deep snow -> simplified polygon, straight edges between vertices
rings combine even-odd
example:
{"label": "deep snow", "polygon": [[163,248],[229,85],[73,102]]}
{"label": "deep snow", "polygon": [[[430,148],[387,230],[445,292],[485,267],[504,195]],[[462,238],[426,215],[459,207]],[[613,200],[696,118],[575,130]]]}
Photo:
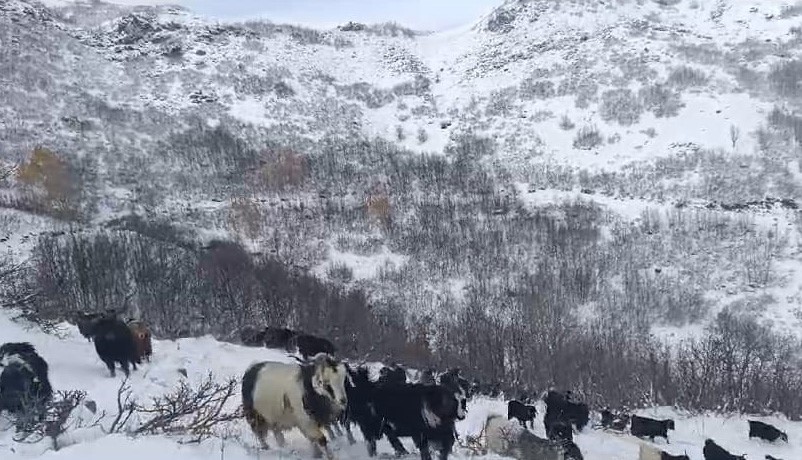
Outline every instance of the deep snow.
{"label": "deep snow", "polygon": [[[244,422],[238,422],[228,430],[226,439],[217,438],[198,444],[182,444],[180,439],[163,436],[142,436],[133,438],[123,434],[107,435],[97,428],[84,428],[68,432],[61,441],[63,447],[58,451],[51,450],[48,442],[20,444],[13,441],[9,420],[3,417],[0,421],[0,458],[82,460],[114,458],[118,460],[163,459],[179,460],[188,459],[311,459],[311,448],[297,430],[289,434],[287,448],[260,452],[256,448],[257,443]],[[292,361],[292,356],[273,350],[247,348],[203,337],[173,341],[155,341],[153,360],[134,372],[129,382],[136,397],[144,401],[172,390],[183,377],[178,369],[184,369],[190,382],[197,383],[211,370],[218,379],[241,375],[250,363],[259,360]],[[36,328],[12,321],[10,312],[2,311],[0,315],[0,336],[3,341],[30,341],[49,363],[51,382],[56,390],[84,389],[101,410],[115,414],[117,390],[123,380],[122,373],[112,379],[89,343],[70,325],[63,325],[62,338],[44,334]],[[670,433],[671,444],[658,440],[659,447],[673,453],[687,453],[694,460],[702,460],[701,447],[706,437],[711,437],[734,453],[745,453],[753,459],[769,454],[786,460],[802,458],[802,423],[789,421],[779,417],[760,418],[788,432],[790,443],[775,445],[747,438],[746,416],[689,415],[667,408],[657,408],[640,413],[660,418],[673,417],[678,430]],[[613,434],[588,428],[575,437],[587,460],[636,460],[638,455],[638,440],[627,435]],[[461,436],[479,434],[489,413],[505,414],[505,401],[478,398],[469,404],[468,417],[457,425]],[[340,459],[368,458],[362,442],[350,447],[342,437],[332,443]],[[386,441],[381,441],[378,451],[385,457],[392,456],[392,449]],[[458,459],[472,457],[469,451],[459,448],[453,457]],[[535,425],[535,434],[544,435],[542,422]],[[489,455],[481,458],[496,459],[501,457]],[[542,417],[545,408],[541,404],[539,411]],[[239,404],[238,393],[233,402]]]}

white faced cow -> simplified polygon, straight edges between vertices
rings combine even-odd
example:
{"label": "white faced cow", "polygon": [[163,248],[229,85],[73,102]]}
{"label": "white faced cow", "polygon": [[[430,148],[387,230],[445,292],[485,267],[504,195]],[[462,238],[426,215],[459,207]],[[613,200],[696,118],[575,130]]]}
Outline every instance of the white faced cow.
{"label": "white faced cow", "polygon": [[321,450],[325,452],[327,460],[334,458],[328,446],[323,430],[330,424],[345,410],[347,403],[345,384],[347,368],[328,354],[320,353],[309,362],[297,363],[262,362],[251,365],[244,374],[242,385],[243,408],[246,419],[259,440],[262,448],[267,449],[266,437],[268,431],[272,431],[280,447],[285,444],[283,432],[297,427],[312,442],[316,457],[320,456]]}

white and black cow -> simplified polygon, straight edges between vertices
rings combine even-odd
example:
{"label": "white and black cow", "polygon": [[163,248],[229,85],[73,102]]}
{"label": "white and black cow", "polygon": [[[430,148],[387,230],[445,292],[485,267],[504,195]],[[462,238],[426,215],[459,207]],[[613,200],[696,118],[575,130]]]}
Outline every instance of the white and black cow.
{"label": "white and black cow", "polygon": [[296,363],[262,362],[251,365],[244,374],[242,385],[243,408],[245,417],[264,449],[268,448],[266,440],[267,432],[272,431],[280,447],[285,444],[283,432],[297,427],[312,443],[317,457],[323,451],[328,459],[334,459],[323,431],[344,412],[347,406],[347,397],[345,387],[347,372],[346,366],[329,355],[321,353],[317,355],[309,362]]}
{"label": "white and black cow", "polygon": [[53,393],[48,374],[48,365],[31,344],[26,342],[20,343],[6,343],[0,346],[0,411],[7,411],[17,417],[17,429],[25,429],[32,423],[43,418]]}
{"label": "white and black cow", "polygon": [[399,437],[411,437],[419,450],[422,460],[431,460],[429,448],[430,442],[436,444],[439,449],[439,459],[444,460],[448,458],[455,440],[455,421],[465,419],[465,393],[460,389],[455,390],[439,385],[430,385],[386,382],[382,383],[369,381],[367,369],[359,368],[352,377],[353,387],[349,389],[349,416],[360,428],[368,444],[368,452],[370,456],[376,456],[376,442],[385,434],[398,455],[408,454]]}

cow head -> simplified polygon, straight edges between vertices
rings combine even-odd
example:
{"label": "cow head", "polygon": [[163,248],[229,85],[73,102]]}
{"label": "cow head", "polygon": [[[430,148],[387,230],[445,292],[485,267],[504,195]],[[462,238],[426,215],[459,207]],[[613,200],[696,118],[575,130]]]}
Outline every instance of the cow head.
{"label": "cow head", "polygon": [[663,421],[666,425],[667,429],[671,430],[675,430],[675,424],[674,420],[671,419],[667,419]]}
{"label": "cow head", "polygon": [[345,410],[347,404],[347,400],[345,384],[348,373],[346,366],[342,363],[337,361],[330,355],[323,353],[318,353],[312,360],[314,367],[314,371],[312,377],[312,386],[315,392],[331,400],[340,411]]}

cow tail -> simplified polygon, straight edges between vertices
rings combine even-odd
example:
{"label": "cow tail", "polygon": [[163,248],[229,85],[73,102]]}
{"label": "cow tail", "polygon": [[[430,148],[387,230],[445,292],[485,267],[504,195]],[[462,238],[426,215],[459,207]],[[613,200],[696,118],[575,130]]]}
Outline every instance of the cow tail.
{"label": "cow tail", "polygon": [[244,374],[242,381],[242,391],[243,413],[247,421],[254,431],[259,432],[261,431],[260,427],[267,421],[256,411],[254,401],[254,393],[256,386],[259,372],[265,363],[258,363],[249,367]]}

